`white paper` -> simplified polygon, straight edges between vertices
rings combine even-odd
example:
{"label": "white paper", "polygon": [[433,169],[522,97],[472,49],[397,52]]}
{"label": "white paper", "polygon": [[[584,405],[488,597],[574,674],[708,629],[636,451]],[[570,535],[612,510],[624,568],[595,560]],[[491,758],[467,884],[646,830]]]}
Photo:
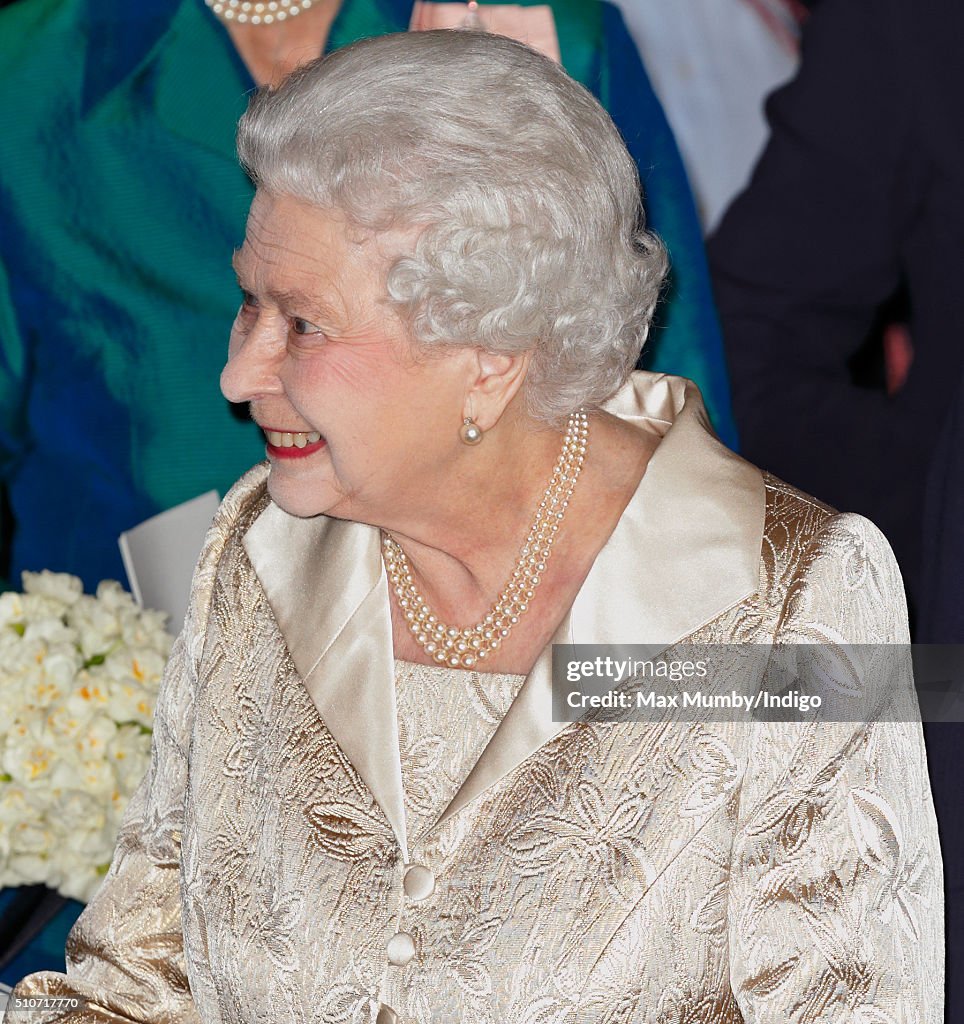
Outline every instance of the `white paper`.
{"label": "white paper", "polygon": [[119,546],[133,596],[140,606],[165,612],[169,615],[168,628],[175,635],[181,630],[188,606],[193,573],[207,531],[219,504],[218,492],[210,491],[163,512],[122,533],[119,539]]}

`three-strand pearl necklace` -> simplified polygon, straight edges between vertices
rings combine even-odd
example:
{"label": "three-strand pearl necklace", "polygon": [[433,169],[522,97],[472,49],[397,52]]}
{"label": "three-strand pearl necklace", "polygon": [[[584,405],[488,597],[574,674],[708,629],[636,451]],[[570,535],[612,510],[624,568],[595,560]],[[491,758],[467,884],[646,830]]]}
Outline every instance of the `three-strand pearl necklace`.
{"label": "three-strand pearl necklace", "polygon": [[205,0],[206,4],[220,20],[227,22],[236,22],[241,24],[266,25],[286,20],[310,9],[315,0]]}
{"label": "three-strand pearl necklace", "polygon": [[490,611],[473,627],[458,627],[445,624],[434,614],[416,587],[410,563],[399,545],[388,533],[383,534],[382,547],[387,572],[406,622],[417,643],[438,663],[452,667],[470,669],[499,649],[528,607],[540,582],[586,455],[588,439],[588,416],[580,410],[570,416],[562,449],[521,551],[519,559],[510,579]]}

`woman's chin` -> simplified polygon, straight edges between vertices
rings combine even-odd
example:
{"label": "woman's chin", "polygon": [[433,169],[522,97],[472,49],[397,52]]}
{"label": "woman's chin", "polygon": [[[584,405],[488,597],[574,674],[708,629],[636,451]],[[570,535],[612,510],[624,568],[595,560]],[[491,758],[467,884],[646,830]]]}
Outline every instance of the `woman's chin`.
{"label": "woman's chin", "polygon": [[284,511],[296,517],[305,518],[327,513],[338,505],[341,495],[328,481],[313,481],[304,478],[299,480],[293,479],[284,471],[272,466],[267,483],[268,493],[274,503]]}

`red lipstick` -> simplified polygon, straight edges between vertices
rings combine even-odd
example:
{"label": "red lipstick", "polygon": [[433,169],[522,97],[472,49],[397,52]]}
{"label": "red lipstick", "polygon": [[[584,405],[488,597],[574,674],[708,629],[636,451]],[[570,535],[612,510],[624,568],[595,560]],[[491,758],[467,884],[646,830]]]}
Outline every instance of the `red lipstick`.
{"label": "red lipstick", "polygon": [[[307,443],[303,448],[295,445],[287,446],[277,446],[268,441],[266,436],[266,451],[269,457],[277,459],[296,459],[308,457],[326,446],[327,440],[322,436],[318,441]],[[262,428],[266,435],[270,432],[275,433],[295,433],[293,432],[264,427]]]}

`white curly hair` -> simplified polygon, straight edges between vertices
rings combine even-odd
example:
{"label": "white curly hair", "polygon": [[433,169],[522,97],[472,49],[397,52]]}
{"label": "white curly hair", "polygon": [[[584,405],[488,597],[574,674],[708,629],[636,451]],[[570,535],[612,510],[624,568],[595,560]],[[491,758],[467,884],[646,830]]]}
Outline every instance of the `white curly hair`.
{"label": "white curly hair", "polygon": [[556,426],[575,409],[597,407],[623,385],[639,356],[667,266],[664,247],[644,226],[637,170],[610,118],[594,97],[549,59],[512,40],[479,32],[449,30],[381,36],[358,42],[297,70],[276,89],[256,92],[238,126],[238,156],[258,188],[343,213],[359,226],[377,231],[406,226],[419,229],[413,252],[397,259],[388,272],[388,294],[417,344],[425,346],[475,346],[502,353],[534,352],[524,388],[527,408],[532,417]]}

